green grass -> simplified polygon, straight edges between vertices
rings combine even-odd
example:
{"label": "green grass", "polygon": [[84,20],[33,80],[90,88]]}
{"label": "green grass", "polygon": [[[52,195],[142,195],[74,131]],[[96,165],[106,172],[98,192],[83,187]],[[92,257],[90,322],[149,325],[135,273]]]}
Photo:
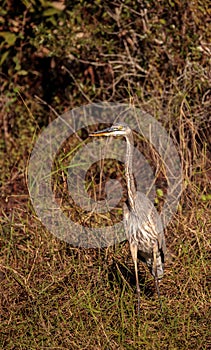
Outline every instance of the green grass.
{"label": "green grass", "polygon": [[[136,311],[137,303],[133,266],[127,244],[123,244],[115,249],[109,248],[102,250],[74,248],[58,240],[44,230],[39,222],[33,217],[29,207],[21,208],[15,207],[10,218],[5,216],[2,221],[3,229],[1,239],[2,253],[1,266],[2,313],[1,325],[2,329],[1,345],[3,349],[111,349],[135,349],[139,348],[150,349],[207,349],[209,313],[208,301],[209,293],[206,277],[208,269],[208,244],[205,238],[203,228],[191,232],[185,219],[181,228],[179,237],[175,237],[174,246],[177,255],[167,264],[165,276],[161,284],[161,289],[165,318],[160,314],[158,302],[151,277],[146,269],[140,262],[140,274],[145,277],[142,285],[141,312],[140,320],[138,320]],[[205,221],[207,212],[205,207],[201,214]],[[169,236],[175,228],[173,224],[167,235],[167,243]]]}

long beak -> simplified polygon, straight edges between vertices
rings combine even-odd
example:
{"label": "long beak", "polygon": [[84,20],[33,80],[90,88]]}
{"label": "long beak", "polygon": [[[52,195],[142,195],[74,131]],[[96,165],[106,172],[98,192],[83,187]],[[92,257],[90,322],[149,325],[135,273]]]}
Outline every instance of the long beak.
{"label": "long beak", "polygon": [[112,131],[112,130],[111,128],[107,128],[96,132],[90,133],[89,136],[95,136],[93,137],[98,136],[110,136]]}

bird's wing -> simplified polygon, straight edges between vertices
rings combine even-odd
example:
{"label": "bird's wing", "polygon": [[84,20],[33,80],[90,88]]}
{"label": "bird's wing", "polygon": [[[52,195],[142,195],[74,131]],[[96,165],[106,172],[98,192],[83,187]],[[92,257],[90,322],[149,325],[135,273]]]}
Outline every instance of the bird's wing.
{"label": "bird's wing", "polygon": [[154,205],[151,201],[147,196],[140,192],[137,192],[136,195],[135,205],[136,207],[136,212],[139,218],[140,222],[140,224],[144,226],[146,230],[153,231],[156,236],[158,243],[159,250],[162,250],[164,254],[166,250],[165,241],[165,240],[162,221],[160,216]]}

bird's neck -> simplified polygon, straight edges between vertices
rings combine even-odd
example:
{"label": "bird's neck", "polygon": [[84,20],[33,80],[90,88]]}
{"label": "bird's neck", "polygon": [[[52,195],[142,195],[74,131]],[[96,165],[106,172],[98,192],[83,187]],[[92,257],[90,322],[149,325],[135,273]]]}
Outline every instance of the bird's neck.
{"label": "bird's neck", "polygon": [[136,195],[136,191],[133,174],[133,165],[132,167],[133,159],[133,149],[134,145],[132,131],[131,134],[126,137],[126,144],[127,142],[126,153],[125,172],[127,186],[128,196],[128,200],[129,204],[133,209],[135,208],[135,204],[134,200]]}

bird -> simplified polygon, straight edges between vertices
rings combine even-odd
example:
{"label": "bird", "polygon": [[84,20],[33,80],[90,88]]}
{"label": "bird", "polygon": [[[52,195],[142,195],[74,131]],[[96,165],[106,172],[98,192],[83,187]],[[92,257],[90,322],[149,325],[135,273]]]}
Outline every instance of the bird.
{"label": "bird", "polygon": [[123,136],[126,141],[125,176],[127,188],[127,198],[123,207],[123,219],[124,227],[127,239],[128,239],[135,270],[136,286],[138,301],[138,315],[140,315],[140,289],[138,271],[138,258],[145,262],[154,278],[155,286],[157,291],[161,312],[163,312],[161,298],[160,296],[159,283],[164,274],[164,267],[166,248],[164,230],[161,218],[152,201],[143,193],[136,190],[133,173],[133,148],[134,146],[132,129],[125,123],[121,122],[115,122],[112,126],[105,129],[90,133],[89,136],[95,137],[106,136]]}

